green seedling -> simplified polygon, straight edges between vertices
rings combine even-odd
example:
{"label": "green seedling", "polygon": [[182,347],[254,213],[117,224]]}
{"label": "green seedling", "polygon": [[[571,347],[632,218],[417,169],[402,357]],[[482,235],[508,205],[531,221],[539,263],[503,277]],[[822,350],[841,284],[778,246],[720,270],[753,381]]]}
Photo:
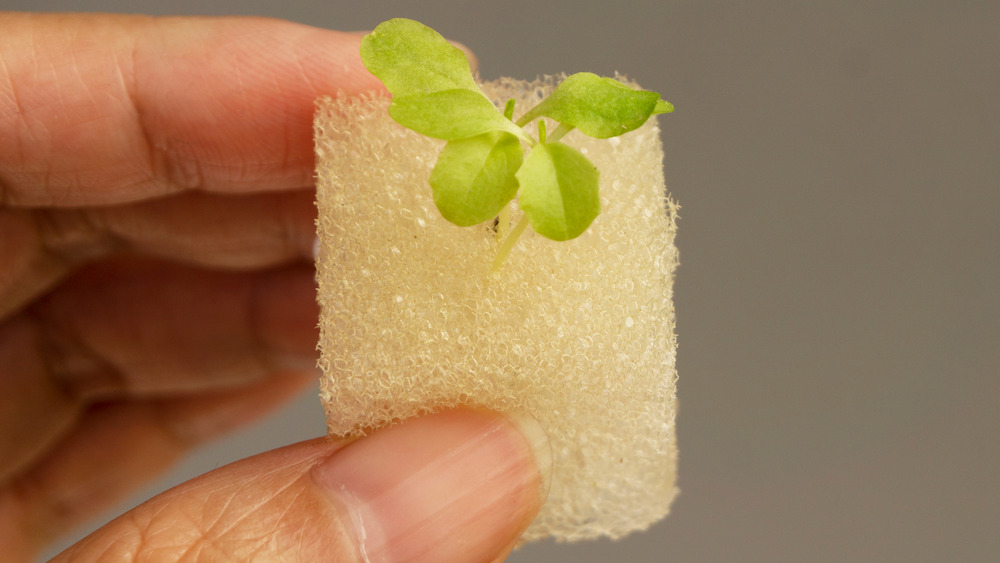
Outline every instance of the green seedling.
{"label": "green seedling", "polygon": [[[636,90],[614,79],[587,73],[572,74],[560,83],[551,95],[514,121],[514,100],[509,100],[502,112],[478,86],[465,54],[432,29],[411,19],[392,19],[381,24],[361,42],[361,57],[366,67],[383,82],[393,97],[388,112],[396,122],[423,135],[448,141],[430,175],[433,198],[444,218],[459,226],[472,226],[499,218],[499,232],[505,232],[510,213],[509,204],[517,195],[523,216],[501,244],[493,269],[499,268],[529,223],[534,231],[557,242],[572,239],[583,233],[600,213],[599,171],[581,152],[559,140],[574,129],[594,138],[611,138],[639,128],[652,115],[671,112],[674,107],[654,92]],[[537,139],[524,128],[537,120]],[[545,117],[558,124],[548,135]]]}

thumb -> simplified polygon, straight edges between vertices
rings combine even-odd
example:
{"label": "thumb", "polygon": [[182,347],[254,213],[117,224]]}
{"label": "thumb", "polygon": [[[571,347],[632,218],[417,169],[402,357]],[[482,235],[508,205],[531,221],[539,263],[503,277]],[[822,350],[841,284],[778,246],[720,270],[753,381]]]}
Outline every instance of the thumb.
{"label": "thumb", "polygon": [[429,561],[442,562],[499,561],[510,552],[545,500],[551,463],[548,441],[535,420],[516,420],[485,411],[455,410],[412,419],[352,442],[317,439],[274,450],[222,467],[159,495],[113,521],[59,555],[54,561],[112,560],[117,561],[202,559],[223,561],[266,560],[297,561]]}

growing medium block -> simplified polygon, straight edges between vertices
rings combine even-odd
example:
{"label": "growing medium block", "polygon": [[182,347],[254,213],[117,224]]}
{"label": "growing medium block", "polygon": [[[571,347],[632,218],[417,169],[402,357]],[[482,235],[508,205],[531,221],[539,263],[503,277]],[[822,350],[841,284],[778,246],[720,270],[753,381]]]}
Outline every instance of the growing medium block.
{"label": "growing medium block", "polygon": [[[405,129],[389,118],[387,97],[321,99],[315,123],[320,247],[317,261],[321,315],[321,394],[331,435],[355,436],[418,414],[460,405],[529,414],[540,422],[551,440],[553,475],[547,502],[524,538],[584,539],[603,535],[614,538],[644,528],[666,515],[676,492],[676,344],[671,280],[678,261],[674,242],[677,208],[666,193],[662,168],[662,151],[656,119],[621,137],[598,141],[573,131],[563,140],[589,157],[600,171],[601,212],[590,228],[576,239],[559,243],[526,231],[497,273],[490,270],[506,226],[492,223],[465,229],[446,221],[435,207],[427,178],[444,143]],[[550,93],[557,80],[547,77],[534,82],[503,80],[482,85],[485,92],[500,103],[513,96],[522,112]],[[521,214],[514,205],[513,223]]]}

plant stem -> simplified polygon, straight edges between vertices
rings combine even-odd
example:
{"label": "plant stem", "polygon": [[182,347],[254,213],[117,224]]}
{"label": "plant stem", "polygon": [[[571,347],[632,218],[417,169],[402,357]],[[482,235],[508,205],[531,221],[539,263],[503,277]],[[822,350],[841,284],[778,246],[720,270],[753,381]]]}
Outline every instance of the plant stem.
{"label": "plant stem", "polygon": [[536,118],[539,117],[546,108],[546,103],[549,99],[547,98],[529,110],[516,121],[516,125],[522,127],[526,125]]}
{"label": "plant stem", "polygon": [[497,232],[497,239],[500,240],[506,236],[511,226],[510,219],[511,212],[509,203],[500,210],[498,215]]}
{"label": "plant stem", "polygon": [[504,262],[520,236],[529,224],[529,222],[527,214],[523,214],[519,221],[508,236],[501,245],[490,270],[495,273],[500,270]]}
{"label": "plant stem", "polygon": [[575,128],[570,125],[564,123],[560,123],[558,127],[550,134],[548,136],[548,142],[553,142],[557,141]]}

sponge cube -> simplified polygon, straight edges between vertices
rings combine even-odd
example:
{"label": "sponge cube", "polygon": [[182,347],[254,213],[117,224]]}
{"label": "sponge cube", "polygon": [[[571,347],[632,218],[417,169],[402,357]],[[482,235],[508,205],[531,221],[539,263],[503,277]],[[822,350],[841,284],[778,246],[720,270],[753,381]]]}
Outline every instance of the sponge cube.
{"label": "sponge cube", "polygon": [[[601,212],[588,231],[574,240],[556,243],[527,230],[497,273],[489,270],[501,241],[493,224],[462,228],[443,220],[433,201],[427,179],[444,142],[421,136],[396,124],[387,114],[387,97],[321,99],[315,122],[319,251],[317,261],[320,306],[321,394],[331,435],[352,436],[419,414],[458,405],[530,414],[546,429],[552,447],[553,472],[548,501],[523,538],[583,539],[599,536],[619,537],[663,518],[676,494],[676,349],[671,284],[678,257],[674,243],[677,207],[665,192],[659,131],[655,119],[621,137],[597,141],[574,131],[562,140],[583,152],[601,170]],[[529,109],[548,94],[558,81],[547,77],[530,83],[506,79],[481,85],[498,104],[515,97],[517,109]]]}

